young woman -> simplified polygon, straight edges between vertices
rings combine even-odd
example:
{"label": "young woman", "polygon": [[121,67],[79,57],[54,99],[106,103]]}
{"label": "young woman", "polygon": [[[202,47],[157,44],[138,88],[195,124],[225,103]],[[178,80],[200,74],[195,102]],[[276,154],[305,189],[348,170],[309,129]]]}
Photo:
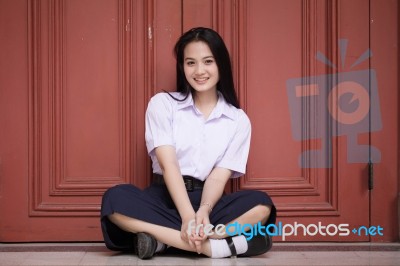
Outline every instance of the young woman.
{"label": "young woman", "polygon": [[250,143],[251,127],[248,117],[240,108],[234,87],[230,59],[226,46],[217,32],[207,28],[195,28],[182,35],[175,46],[177,78],[177,92],[157,94],[150,100],[146,114],[146,143],[153,167],[153,184],[143,191],[130,184],[118,185],[108,190],[103,197],[101,216],[101,224],[106,245],[110,250],[133,251],[142,259],[147,259],[169,246],[188,251],[200,253],[213,258],[222,258],[232,256],[255,256],[266,252],[272,247],[272,240],[268,234],[258,234],[251,238],[241,234],[232,237],[234,226],[228,226],[229,230],[204,231],[212,225],[247,224],[267,225],[275,222],[276,210],[272,201],[265,192],[245,190],[224,195],[225,185],[229,179],[242,176],[245,172]]}

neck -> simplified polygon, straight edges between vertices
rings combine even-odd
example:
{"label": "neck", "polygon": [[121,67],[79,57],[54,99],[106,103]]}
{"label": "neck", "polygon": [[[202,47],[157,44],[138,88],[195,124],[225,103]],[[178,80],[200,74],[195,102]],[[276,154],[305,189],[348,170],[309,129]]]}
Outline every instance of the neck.
{"label": "neck", "polygon": [[218,100],[218,95],[216,90],[212,90],[214,91],[200,92],[196,92],[194,96],[194,101],[195,105],[199,111],[203,114],[205,118],[208,118],[214,108],[217,104]]}
{"label": "neck", "polygon": [[197,108],[201,109],[202,108],[206,108],[210,106],[214,107],[217,103],[218,99],[218,95],[216,90],[211,90],[213,91],[201,92],[195,92],[194,98],[194,102]]}

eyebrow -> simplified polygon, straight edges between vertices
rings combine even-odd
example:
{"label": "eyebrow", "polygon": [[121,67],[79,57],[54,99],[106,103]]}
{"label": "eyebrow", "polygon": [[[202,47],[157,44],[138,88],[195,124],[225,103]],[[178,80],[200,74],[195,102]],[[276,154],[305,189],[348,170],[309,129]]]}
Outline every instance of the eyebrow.
{"label": "eyebrow", "polygon": [[[211,56],[207,56],[203,58],[202,59],[202,60],[210,58],[214,58],[214,56],[209,55]],[[196,59],[188,57],[184,59],[185,61],[188,60],[196,60]]]}

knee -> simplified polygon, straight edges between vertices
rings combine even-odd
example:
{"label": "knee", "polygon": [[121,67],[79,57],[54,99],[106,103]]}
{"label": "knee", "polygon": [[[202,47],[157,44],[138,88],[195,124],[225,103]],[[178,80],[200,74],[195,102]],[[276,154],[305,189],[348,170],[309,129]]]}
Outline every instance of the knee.
{"label": "knee", "polygon": [[257,217],[257,220],[262,222],[262,224],[266,223],[270,215],[271,211],[271,207],[269,206],[260,204],[254,207],[253,210]]}
{"label": "knee", "polygon": [[258,221],[261,221],[263,224],[266,223],[271,214],[273,207],[273,205],[272,201],[266,193],[259,191],[253,191],[253,202],[256,204],[254,208],[255,212],[256,214],[257,212]]}
{"label": "knee", "polygon": [[118,225],[126,220],[126,217],[123,215],[115,212],[111,214],[106,217],[113,223]]}
{"label": "knee", "polygon": [[103,197],[104,198],[110,197],[111,196],[115,194],[118,194],[120,189],[121,185],[116,185],[114,186],[109,188],[104,192]]}
{"label": "knee", "polygon": [[101,207],[102,216],[104,215],[103,210],[104,209],[108,210],[110,209],[114,209],[115,205],[119,205],[117,203],[121,201],[121,197],[125,197],[123,196],[126,195],[125,190],[126,190],[125,185],[117,185],[107,189],[102,196]]}

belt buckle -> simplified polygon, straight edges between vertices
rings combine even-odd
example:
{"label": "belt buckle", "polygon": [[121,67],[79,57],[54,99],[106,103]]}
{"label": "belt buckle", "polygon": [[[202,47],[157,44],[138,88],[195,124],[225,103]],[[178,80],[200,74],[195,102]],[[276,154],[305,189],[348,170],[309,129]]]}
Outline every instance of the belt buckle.
{"label": "belt buckle", "polygon": [[192,179],[188,178],[184,178],[184,180],[185,186],[187,191],[193,191],[194,189],[194,183]]}

